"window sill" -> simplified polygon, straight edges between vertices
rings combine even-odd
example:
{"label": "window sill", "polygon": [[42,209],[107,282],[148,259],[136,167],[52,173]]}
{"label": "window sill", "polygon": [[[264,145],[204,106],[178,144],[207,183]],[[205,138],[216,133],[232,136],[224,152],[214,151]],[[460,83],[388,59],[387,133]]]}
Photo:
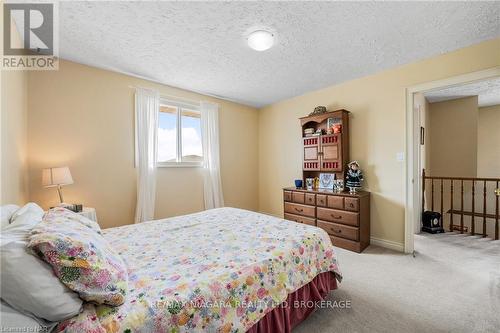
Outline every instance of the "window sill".
{"label": "window sill", "polygon": [[172,163],[164,162],[158,162],[157,164],[157,168],[202,168],[203,166],[202,162],[176,162]]}

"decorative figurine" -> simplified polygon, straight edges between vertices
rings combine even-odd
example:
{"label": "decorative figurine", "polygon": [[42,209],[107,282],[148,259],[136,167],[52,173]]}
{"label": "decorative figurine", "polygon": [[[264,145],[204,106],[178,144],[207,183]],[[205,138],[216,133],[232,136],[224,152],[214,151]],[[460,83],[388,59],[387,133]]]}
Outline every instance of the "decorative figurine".
{"label": "decorative figurine", "polygon": [[348,164],[348,168],[346,176],[346,185],[349,189],[351,194],[355,194],[357,189],[361,188],[361,183],[364,179],[363,180],[363,175],[358,162],[357,161],[353,161]]}
{"label": "decorative figurine", "polygon": [[319,187],[320,181],[319,177],[315,177],[314,180],[314,184],[313,189],[318,189]]}
{"label": "decorative figurine", "polygon": [[340,193],[344,191],[344,180],[342,179],[337,179],[335,183],[335,192]]}
{"label": "decorative figurine", "polygon": [[327,110],[325,106],[318,106],[316,107],[315,107],[314,111],[309,114],[309,116],[316,115],[324,113],[328,112],[327,111]]}
{"label": "decorative figurine", "polygon": [[306,178],[306,189],[308,190],[312,190],[314,185],[314,178]]}

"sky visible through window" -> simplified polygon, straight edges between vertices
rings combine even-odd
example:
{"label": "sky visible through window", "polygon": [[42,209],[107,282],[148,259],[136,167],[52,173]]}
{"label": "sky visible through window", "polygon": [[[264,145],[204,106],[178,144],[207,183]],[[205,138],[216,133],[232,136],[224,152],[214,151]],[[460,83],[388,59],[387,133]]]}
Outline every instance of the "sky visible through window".
{"label": "sky visible through window", "polygon": [[[176,156],[176,141],[177,137],[176,130],[176,115],[171,113],[160,112],[159,117],[158,140],[158,162],[175,162]],[[182,154],[184,161],[201,161],[202,152],[201,133],[200,118],[183,115],[181,120],[182,126]]]}

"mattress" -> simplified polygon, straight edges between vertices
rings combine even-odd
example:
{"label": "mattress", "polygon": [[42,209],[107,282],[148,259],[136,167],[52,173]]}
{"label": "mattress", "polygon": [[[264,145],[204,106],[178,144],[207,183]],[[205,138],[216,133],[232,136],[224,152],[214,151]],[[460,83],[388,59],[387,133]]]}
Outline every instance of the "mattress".
{"label": "mattress", "polygon": [[267,313],[287,299],[288,295],[313,280],[318,274],[330,271],[340,280],[341,276],[330,238],[322,229],[289,221],[266,215],[234,208],[219,208],[198,213],[103,230],[104,236],[121,256],[127,265],[129,277],[129,289],[125,303],[118,307],[86,304],[81,314],[60,324],[56,330],[72,332],[246,332]]}

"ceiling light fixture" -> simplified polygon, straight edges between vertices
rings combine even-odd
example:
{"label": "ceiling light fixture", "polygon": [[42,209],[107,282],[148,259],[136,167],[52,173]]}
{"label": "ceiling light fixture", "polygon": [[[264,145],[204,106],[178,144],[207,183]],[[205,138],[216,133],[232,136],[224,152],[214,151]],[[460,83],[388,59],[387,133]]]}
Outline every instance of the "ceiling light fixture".
{"label": "ceiling light fixture", "polygon": [[249,47],[257,51],[264,51],[272,47],[274,43],[274,35],[270,32],[263,30],[258,30],[249,34],[247,41]]}

